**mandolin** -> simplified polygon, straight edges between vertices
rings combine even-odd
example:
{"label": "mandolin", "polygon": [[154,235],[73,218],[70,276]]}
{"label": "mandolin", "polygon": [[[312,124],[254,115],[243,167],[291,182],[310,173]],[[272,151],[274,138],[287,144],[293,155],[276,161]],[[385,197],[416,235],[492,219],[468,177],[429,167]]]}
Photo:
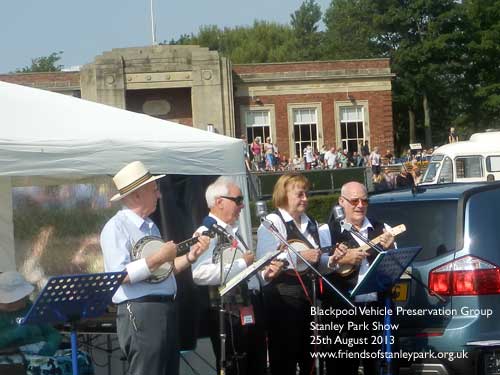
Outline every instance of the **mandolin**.
{"label": "mandolin", "polygon": [[[340,276],[345,277],[349,276],[359,268],[359,263],[358,265],[346,264],[340,264],[337,272]],[[406,231],[406,228],[404,224],[400,224],[387,230],[394,236],[396,236]],[[359,247],[348,249],[348,251],[360,251],[364,252],[371,249],[371,248],[367,243]],[[381,235],[369,241],[372,243],[376,245],[379,244],[383,235]]]}

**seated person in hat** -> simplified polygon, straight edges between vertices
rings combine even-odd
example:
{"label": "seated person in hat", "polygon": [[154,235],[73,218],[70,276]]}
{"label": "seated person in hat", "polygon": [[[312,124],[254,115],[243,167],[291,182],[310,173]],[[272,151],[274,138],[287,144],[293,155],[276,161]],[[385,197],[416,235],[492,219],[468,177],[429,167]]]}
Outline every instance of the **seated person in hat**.
{"label": "seated person in hat", "polygon": [[[71,373],[71,359],[70,352],[58,351],[61,340],[61,334],[49,324],[34,324],[18,325],[16,319],[25,316],[31,307],[29,296],[35,288],[26,281],[22,275],[15,271],[8,271],[0,274],[0,373],[4,372],[1,367],[16,364],[26,364],[26,374],[34,374],[57,373],[62,375]],[[80,374],[93,374],[91,362],[83,353],[79,353]]]}
{"label": "seated person in hat", "polygon": [[[176,274],[191,266],[208,247],[210,239],[206,236],[199,236],[198,240],[185,255],[177,256],[177,246],[171,241],[162,244],[157,250],[145,257],[135,258],[131,255],[135,245],[146,236],[161,237],[159,228],[149,217],[156,209],[160,193],[156,180],[165,175],[152,176],[141,161],[134,161],[124,167],[112,178],[119,192],[110,201],[121,201],[123,206],[105,225],[101,233],[100,240],[106,272],[127,271],[127,276],[114,295],[112,301],[117,304],[117,334],[120,347],[127,360],[130,374],[153,375],[179,374],[179,340],[177,306],[175,299],[177,292]],[[168,262],[173,262],[173,272],[156,280],[151,280],[152,273]]]}
{"label": "seated person in hat", "polygon": [[39,347],[33,346],[34,354],[47,355],[53,355],[58,348],[61,340],[59,332],[51,326],[47,324],[39,325],[18,325],[15,319],[26,315],[30,308],[31,304],[28,297],[33,292],[34,288],[31,284],[27,283],[23,276],[17,272],[13,271],[9,271],[0,274],[0,349],[5,349],[9,347],[18,347],[30,344],[40,344]]}

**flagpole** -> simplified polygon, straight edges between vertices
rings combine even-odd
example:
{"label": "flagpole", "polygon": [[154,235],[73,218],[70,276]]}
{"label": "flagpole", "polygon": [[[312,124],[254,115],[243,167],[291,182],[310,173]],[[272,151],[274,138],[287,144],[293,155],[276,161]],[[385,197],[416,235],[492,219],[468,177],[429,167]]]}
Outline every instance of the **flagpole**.
{"label": "flagpole", "polygon": [[151,28],[152,40],[152,44],[155,45],[157,44],[156,39],[155,25],[154,12],[153,0],[150,0],[150,4],[151,22]]}

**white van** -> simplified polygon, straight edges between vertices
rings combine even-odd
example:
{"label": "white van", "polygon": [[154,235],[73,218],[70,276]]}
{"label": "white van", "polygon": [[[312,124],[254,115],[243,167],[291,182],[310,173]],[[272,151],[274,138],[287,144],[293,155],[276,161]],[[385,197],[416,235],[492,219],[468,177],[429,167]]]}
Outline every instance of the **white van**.
{"label": "white van", "polygon": [[433,153],[429,164],[422,180],[421,185],[460,182],[472,182],[493,180],[497,181],[500,180],[500,131],[476,133],[471,136],[469,141],[464,141],[455,143],[447,144],[436,149]]}

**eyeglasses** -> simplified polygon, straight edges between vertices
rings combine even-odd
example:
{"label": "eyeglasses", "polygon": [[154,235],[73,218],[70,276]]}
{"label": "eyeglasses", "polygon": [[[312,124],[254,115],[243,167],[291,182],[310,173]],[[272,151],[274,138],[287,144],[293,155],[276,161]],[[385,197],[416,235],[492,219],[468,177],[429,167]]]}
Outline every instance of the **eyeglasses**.
{"label": "eyeglasses", "polygon": [[244,198],[243,196],[229,197],[231,196],[220,196],[220,198],[224,198],[232,201],[238,206],[243,204]]}
{"label": "eyeglasses", "polygon": [[349,199],[343,196],[341,197],[348,202],[353,206],[358,206],[361,201],[362,206],[368,206],[369,201],[368,199],[364,199],[360,198]]}

